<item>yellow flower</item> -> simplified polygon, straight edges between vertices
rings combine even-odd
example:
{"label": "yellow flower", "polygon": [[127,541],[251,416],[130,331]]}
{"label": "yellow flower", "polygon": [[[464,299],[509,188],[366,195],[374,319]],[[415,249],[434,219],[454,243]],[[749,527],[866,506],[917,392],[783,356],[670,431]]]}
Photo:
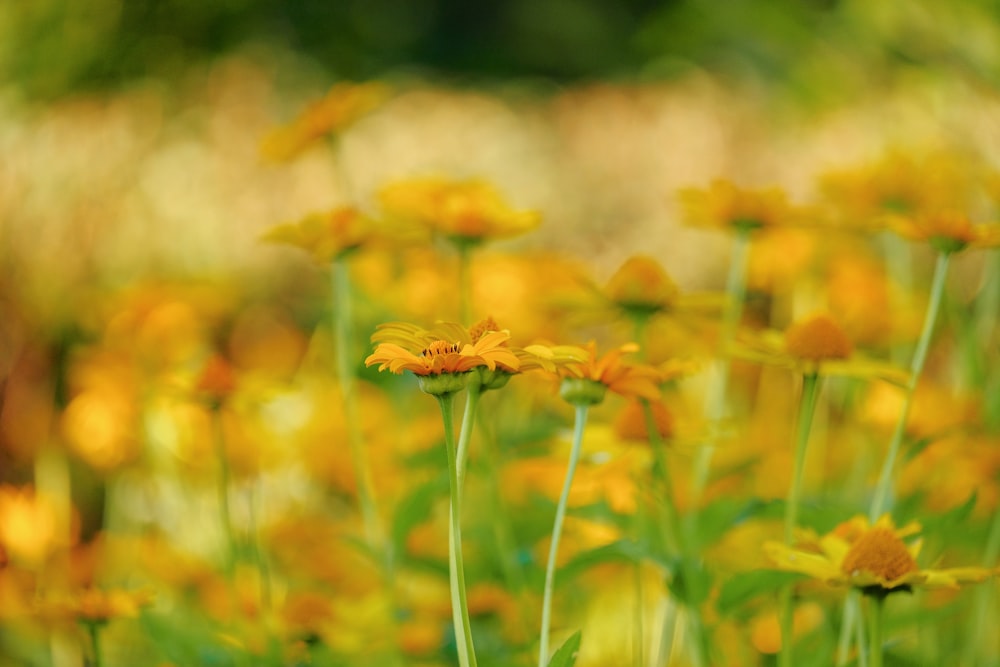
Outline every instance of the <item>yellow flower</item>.
{"label": "yellow flower", "polygon": [[328,211],[310,214],[298,222],[282,224],[273,228],[264,234],[262,239],[271,242],[291,245],[307,252],[318,263],[325,264],[379,239],[380,233],[374,220],[364,215],[354,207],[342,206]]}
{"label": "yellow flower", "polygon": [[764,546],[765,553],[779,569],[805,574],[833,585],[851,586],[875,594],[885,594],[898,590],[908,590],[914,586],[930,588],[958,588],[961,583],[981,582],[994,574],[994,570],[972,567],[944,569],[921,569],[917,562],[921,546],[920,539],[908,544],[903,540],[920,532],[920,524],[912,523],[897,529],[890,516],[885,515],[873,525],[863,516],[855,517],[839,525],[830,533],[794,547],[777,542],[767,542]]}
{"label": "yellow flower", "polygon": [[93,587],[86,587],[69,596],[43,600],[38,603],[37,608],[39,614],[45,617],[57,619],[71,619],[84,622],[101,624],[115,618],[133,618],[138,616],[141,609],[153,603],[153,592],[146,590],[105,589]]}
{"label": "yellow flower", "polygon": [[378,195],[382,206],[388,216],[421,224],[431,231],[441,234],[458,244],[476,244],[488,239],[511,237],[530,231],[540,224],[540,215],[534,211],[518,211],[511,208],[492,185],[480,180],[453,181],[441,178],[427,177],[396,182],[384,187]]}
{"label": "yellow flower", "polygon": [[378,83],[342,83],[333,86],[323,98],[305,108],[291,124],[277,128],[266,135],[261,144],[261,154],[270,161],[283,162],[293,159],[317,141],[328,135],[335,135],[344,131],[352,124],[381,104],[387,96],[386,87]]}
{"label": "yellow flower", "polygon": [[908,376],[905,371],[887,363],[876,360],[866,359],[854,352],[852,344],[846,333],[836,320],[825,314],[818,314],[793,323],[783,335],[777,332],[769,331],[742,334],[732,350],[733,356],[744,360],[787,368],[803,374],[878,379],[901,385],[905,383]]}
{"label": "yellow flower", "polygon": [[717,179],[706,189],[688,188],[681,190],[679,194],[685,221],[691,225],[749,231],[800,222],[803,214],[789,204],[785,192],[779,188],[757,189],[747,189],[739,187],[727,180]]}
{"label": "yellow flower", "polygon": [[994,248],[1000,246],[1000,224],[993,223],[985,224],[974,224],[965,212],[955,209],[940,208],[936,210],[921,212],[911,216],[894,216],[889,224],[892,229],[902,236],[911,240],[926,241],[939,251],[947,253],[956,252],[969,248]]}
{"label": "yellow flower", "polygon": [[14,487],[5,485],[0,487],[0,546],[11,560],[22,562],[29,566],[41,565],[52,553],[63,547],[69,546],[67,540],[59,535],[59,517],[56,503],[46,496],[38,493],[31,487]]}

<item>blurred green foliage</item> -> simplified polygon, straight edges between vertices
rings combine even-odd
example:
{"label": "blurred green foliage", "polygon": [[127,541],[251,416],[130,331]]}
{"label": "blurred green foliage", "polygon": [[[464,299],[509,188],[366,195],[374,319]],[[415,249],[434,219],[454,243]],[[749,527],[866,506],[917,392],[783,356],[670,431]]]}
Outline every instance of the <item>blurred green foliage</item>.
{"label": "blurred green foliage", "polygon": [[333,78],[367,79],[403,71],[475,82],[501,78],[541,78],[561,83],[600,78],[664,77],[698,67],[819,92],[845,84],[879,81],[902,67],[942,67],[994,84],[1000,81],[997,19],[1000,9],[993,0],[917,0],[907,3],[874,3],[849,0],[518,0],[475,3],[462,0],[140,0],[14,0],[0,6],[0,72],[30,97],[53,97],[80,88],[114,87],[140,76],[170,79],[188,67],[251,44],[293,53],[311,60]]}

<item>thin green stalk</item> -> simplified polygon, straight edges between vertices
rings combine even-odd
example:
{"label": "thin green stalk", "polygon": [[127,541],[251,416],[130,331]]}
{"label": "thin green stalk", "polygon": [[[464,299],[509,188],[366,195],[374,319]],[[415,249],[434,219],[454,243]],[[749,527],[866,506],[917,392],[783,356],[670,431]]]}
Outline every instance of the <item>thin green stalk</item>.
{"label": "thin green stalk", "polygon": [[[705,406],[705,415],[711,429],[717,429],[725,414],[730,368],[727,348],[733,339],[743,311],[746,289],[746,275],[750,245],[750,229],[738,229],[734,239],[726,285],[726,301],[720,333],[719,344],[722,357],[717,363],[716,372],[710,376]],[[691,496],[692,518],[695,516],[707,483],[715,448],[716,432],[709,435],[709,441],[700,448],[695,460],[692,481]]]}
{"label": "thin green stalk", "polygon": [[221,407],[215,406],[212,412],[213,442],[218,468],[217,492],[221,525],[226,542],[226,553],[225,570],[227,574],[231,575],[235,566],[237,557],[237,541],[232,521],[229,496],[230,476],[230,469],[227,455],[225,449],[225,445]]}
{"label": "thin green stalk", "polygon": [[857,620],[860,594],[856,589],[850,588],[845,601],[841,627],[838,640],[836,667],[844,667],[848,664],[852,637]]}
{"label": "thin green stalk", "polygon": [[92,667],[102,667],[103,663],[99,635],[100,631],[99,624],[93,621],[88,621],[84,623],[87,629],[90,644],[90,648],[92,655]]}
{"label": "thin green stalk", "polygon": [[[995,594],[995,589],[991,586],[981,586],[976,590],[974,611],[968,640],[965,644],[964,659],[963,664],[969,665],[976,664],[976,660],[982,653],[982,644],[986,635],[991,604]],[[983,568],[990,568],[995,567],[1000,556],[1000,509],[994,512],[989,531],[982,562]],[[995,659],[990,665],[999,664],[1000,660]]]}
{"label": "thin green stalk", "polygon": [[[794,453],[793,474],[785,508],[784,529],[784,540],[787,545],[792,545],[794,530],[797,524],[805,460],[811,427],[820,385],[820,376],[816,373],[804,374],[797,425],[796,443]],[[779,613],[782,637],[781,650],[779,654],[779,666],[790,667],[793,663],[793,585],[787,585],[781,590]]]}
{"label": "thin green stalk", "polygon": [[871,667],[883,667],[883,627],[884,597],[880,595],[869,596],[869,603],[868,607],[869,615],[869,642],[870,649],[869,654]]}
{"label": "thin green stalk", "polygon": [[885,511],[892,485],[896,460],[903,440],[915,390],[923,370],[941,303],[951,254],[947,252],[940,252],[937,257],[924,323],[911,364],[909,381],[906,387],[903,405],[892,436],[874,494],[869,513],[870,520],[875,521]]}
{"label": "thin green stalk", "polygon": [[468,610],[461,539],[461,498],[462,478],[454,433],[453,394],[447,393],[437,396],[443,420],[448,463],[450,499],[449,508],[449,560],[450,580],[454,578],[454,584],[451,588],[453,619],[460,667],[473,667],[477,665]]}
{"label": "thin green stalk", "polygon": [[354,358],[351,347],[352,337],[352,305],[351,284],[348,263],[342,255],[332,262],[332,288],[334,299],[332,310],[337,375],[341,391],[352,465],[357,487],[358,500],[364,524],[367,544],[376,554],[381,547],[382,539],[370,472],[359,421],[359,414],[355,378],[352,368]]}
{"label": "thin green stalk", "polygon": [[538,667],[546,667],[549,657],[549,637],[551,622],[551,613],[557,553],[568,503],[568,499],[575,471],[581,452],[583,435],[588,413],[588,405],[576,405],[574,431],[568,467],[556,512],[547,563],[544,587]]}

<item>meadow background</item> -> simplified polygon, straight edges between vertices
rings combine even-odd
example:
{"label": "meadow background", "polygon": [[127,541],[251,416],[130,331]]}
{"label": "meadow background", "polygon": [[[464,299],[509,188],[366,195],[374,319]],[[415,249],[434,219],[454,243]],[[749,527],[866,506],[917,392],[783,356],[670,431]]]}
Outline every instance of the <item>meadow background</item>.
{"label": "meadow background", "polygon": [[[439,238],[404,238],[351,253],[353,320],[349,351],[360,411],[345,413],[332,333],[329,267],[294,248],[261,240],[274,227],[344,205],[381,217],[378,193],[389,183],[426,175],[489,181],[514,209],[540,213],[536,230],[478,246],[471,265],[472,322],[491,315],[517,340],[619,346],[636,333],[602,290],[622,264],[636,253],[654,257],[684,293],[722,304],[733,235],[688,224],[680,192],[724,179],[749,189],[778,188],[816,220],[857,215],[824,177],[847,172],[872,187],[886,181],[917,198],[945,182],[971,188],[969,217],[997,223],[1000,146],[1000,15],[992,2],[733,1],[516,0],[490,4],[438,0],[37,2],[0,5],[0,666],[96,664],[90,637],[99,632],[105,665],[456,665],[447,576],[447,494],[440,414],[413,381],[363,367],[378,323],[459,321],[455,250]],[[996,565],[1000,406],[996,328],[1000,275],[995,250],[973,248],[956,254],[895,484],[895,522],[920,521],[926,534],[921,566]],[[472,450],[466,518],[466,563],[480,664],[534,665],[545,550],[563,475],[573,417],[549,378],[527,374],[483,401],[481,451]],[[582,628],[578,667],[698,663],[683,647],[660,654],[671,594],[645,506],[654,490],[650,448],[623,425],[626,400],[611,396],[592,412],[571,506],[554,628],[559,640]],[[777,583],[738,576],[771,567],[761,545],[778,538],[792,466],[799,379],[787,370],[734,362],[731,383],[736,435],[719,448],[703,514],[706,591],[696,602],[710,638],[710,665],[777,665]],[[927,244],[779,225],[753,238],[743,323],[750,331],[779,330],[820,310],[841,321],[857,349],[906,370],[922,321],[935,254]],[[901,400],[887,384],[836,380],[822,394],[806,471],[802,525],[823,533],[865,511]],[[886,665],[1000,665],[996,583],[892,598]],[[708,422],[703,406],[721,310],[708,306],[693,319],[658,312],[649,323],[647,359],[690,369],[663,388],[667,447],[680,512]],[[261,143],[342,82],[379,82],[387,94],[373,110],[288,160],[270,160]],[[798,590],[800,664],[832,665],[842,619],[844,591],[810,582]],[[360,424],[392,568],[365,547],[348,430]],[[228,380],[205,393],[205,368],[221,357]],[[232,529],[220,531],[223,503]]]}

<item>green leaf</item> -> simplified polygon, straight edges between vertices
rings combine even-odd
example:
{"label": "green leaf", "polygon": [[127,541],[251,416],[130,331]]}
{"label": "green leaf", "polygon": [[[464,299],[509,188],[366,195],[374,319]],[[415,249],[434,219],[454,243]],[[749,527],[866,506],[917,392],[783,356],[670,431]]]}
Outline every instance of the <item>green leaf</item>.
{"label": "green leaf", "polygon": [[549,662],[547,667],[573,667],[576,661],[577,654],[581,641],[581,631],[578,630],[564,642],[562,646],[557,650]]}
{"label": "green leaf", "polygon": [[668,588],[677,600],[686,606],[691,607],[698,606],[708,599],[712,585],[712,575],[707,571],[702,563],[691,559],[676,559],[674,565],[671,569],[673,574],[667,582]]}
{"label": "green leaf", "polygon": [[559,569],[560,575],[566,578],[574,577],[597,565],[613,562],[626,562],[637,563],[645,559],[652,559],[652,554],[644,550],[642,546],[631,540],[619,540],[579,554]]}
{"label": "green leaf", "polygon": [[786,585],[805,578],[804,574],[774,570],[757,570],[735,574],[722,585],[717,604],[720,613],[727,615],[759,596],[777,591]]}

